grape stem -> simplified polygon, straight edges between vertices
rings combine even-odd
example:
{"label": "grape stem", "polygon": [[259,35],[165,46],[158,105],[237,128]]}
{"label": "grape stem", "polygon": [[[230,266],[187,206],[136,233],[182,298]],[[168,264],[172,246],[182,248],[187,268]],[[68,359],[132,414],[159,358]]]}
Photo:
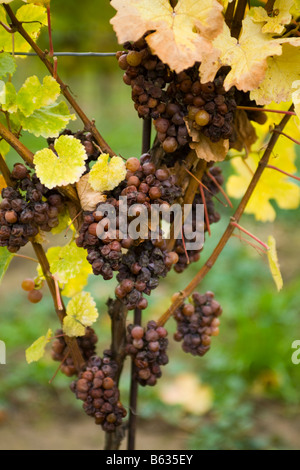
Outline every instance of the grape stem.
{"label": "grape stem", "polygon": [[239,38],[240,33],[242,26],[242,21],[244,18],[246,8],[248,4],[248,0],[238,0],[237,6],[236,7],[231,29],[231,35],[237,39]]}
{"label": "grape stem", "polygon": [[231,28],[231,26],[234,14],[235,8],[236,0],[233,0],[232,2],[228,4],[225,15],[225,21],[228,27]]}
{"label": "grape stem", "polygon": [[[243,214],[248,203],[262,175],[264,170],[267,166],[275,145],[280,135],[277,133],[273,133],[270,139],[267,147],[261,159],[249,185],[233,217],[230,221],[218,244],[209,258],[186,288],[180,292],[166,312],[162,315],[158,321],[158,325],[163,326],[173,314],[193,292],[209,272],[216,262],[219,256],[225,247],[232,235],[235,228],[232,222],[238,223]],[[289,114],[284,116],[277,128],[277,130],[282,131],[289,120],[291,114]],[[290,112],[294,110],[293,105],[290,108]]]}
{"label": "grape stem", "polygon": [[[89,120],[85,113],[74,98],[66,85],[57,74],[56,80],[59,84],[62,92],[65,97],[78,115],[84,124],[87,131],[92,133],[92,134],[98,143],[104,153],[108,153],[110,156],[114,156],[115,153],[110,147],[97,129],[93,121]],[[44,51],[42,51],[32,38],[29,35],[23,27],[22,23],[17,19],[10,6],[4,3],[4,7],[12,23],[12,25],[19,33],[28,43],[36,53],[47,68],[52,76],[54,71],[52,63],[48,60],[47,56]]]}

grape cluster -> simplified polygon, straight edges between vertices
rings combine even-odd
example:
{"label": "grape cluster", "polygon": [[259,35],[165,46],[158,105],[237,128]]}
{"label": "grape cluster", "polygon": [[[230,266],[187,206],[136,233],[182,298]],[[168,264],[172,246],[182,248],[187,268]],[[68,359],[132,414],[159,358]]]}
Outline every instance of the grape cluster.
{"label": "grape cluster", "polygon": [[[220,220],[220,214],[216,211],[213,198],[219,191],[218,187],[206,173],[202,177],[202,182],[206,187],[204,190],[204,194],[207,207],[208,216],[210,225],[216,223]],[[200,253],[203,249],[197,250],[186,250],[182,239],[177,239],[175,245],[174,250],[180,258],[174,268],[176,272],[180,273],[184,271],[190,263],[197,262],[200,258]],[[197,231],[196,210],[197,204],[204,204],[200,192],[196,192],[192,206],[192,218],[191,216],[192,226],[189,228],[186,223],[185,230],[192,232],[190,233]],[[217,166],[212,167],[208,164],[208,170],[218,183],[221,186],[224,182],[221,168]],[[204,229],[206,233],[208,229],[207,224],[205,222]],[[184,238],[185,243],[187,242],[186,238]],[[188,241],[192,242],[192,240]]]}
{"label": "grape cluster", "polygon": [[174,72],[156,56],[152,55],[144,38],[134,43],[127,43],[123,46],[129,52],[121,51],[116,54],[120,68],[125,71],[123,78],[124,82],[132,87],[132,98],[139,116],[143,118],[150,117],[154,119],[154,124],[157,131],[157,137],[166,153],[172,153],[183,147],[191,140],[185,122],[186,117],[189,121],[191,127],[201,132],[213,142],[217,142],[221,139],[234,139],[234,129],[233,124],[236,107],[235,94],[237,90],[233,87],[227,92],[223,86],[228,70],[223,67],[212,82],[201,83],[199,79],[199,63],[178,74]]}
{"label": "grape cluster", "polygon": [[115,293],[118,298],[131,310],[137,307],[142,310],[147,308],[148,303],[142,294],[150,295],[151,291],[155,289],[159,283],[159,278],[165,277],[178,260],[177,254],[173,252],[166,252],[166,240],[156,240],[154,241],[148,240],[138,246],[134,246],[129,249],[127,253],[123,255],[121,264],[117,278],[119,284],[116,288]]}
{"label": "grape cluster", "polygon": [[[130,219],[123,200],[120,197],[126,198],[127,209],[134,204],[140,205],[142,211],[145,207],[149,216],[151,212],[151,204],[172,204],[181,194],[181,189],[175,185],[176,180],[174,176],[170,174],[168,169],[157,169],[150,159],[150,155],[146,154],[142,156],[141,161],[136,158],[131,158],[126,162],[127,172],[126,179],[116,188],[112,191],[108,193],[108,198],[104,205],[100,204],[96,212],[84,212],[84,221],[76,241],[78,246],[87,249],[88,253],[88,260],[92,266],[95,275],[102,275],[105,280],[112,279],[114,271],[119,271],[123,262],[122,253],[122,249],[128,249],[136,243],[140,243],[141,240],[135,241],[122,233],[122,228],[126,227]],[[116,228],[115,233],[109,232],[110,221],[105,216],[105,207],[108,204],[115,209],[116,217]],[[99,238],[99,233],[105,235]],[[147,228],[146,238],[148,237],[148,230]],[[101,213],[101,205],[104,209]]]}
{"label": "grape cluster", "polygon": [[76,394],[76,398],[83,401],[83,408],[87,415],[95,418],[95,423],[102,426],[102,429],[107,432],[114,432],[116,428],[122,424],[122,420],[126,415],[126,411],[119,400],[120,394],[114,378],[117,370],[117,364],[111,359],[111,351],[104,351],[103,358],[95,356],[91,357],[84,368],[80,373],[78,379],[71,384],[71,391]]}
{"label": "grape cluster", "polygon": [[165,103],[168,98],[164,89],[167,83],[171,81],[173,75],[167,65],[162,62],[159,58],[151,53],[144,38],[132,44],[128,43],[124,44],[124,48],[129,52],[121,51],[116,54],[120,68],[125,71],[123,78],[125,84],[131,86],[132,90],[132,98],[139,116],[143,118],[151,117],[155,119],[159,117],[165,110]]}
{"label": "grape cluster", "polygon": [[[67,356],[68,351],[68,347],[66,343],[63,335],[63,331],[60,329],[55,332],[56,339],[52,342],[52,352],[51,350],[52,359],[56,361],[62,362],[61,366],[61,370],[66,376],[70,377],[76,374],[77,372],[75,365],[71,356]],[[78,346],[84,360],[86,363],[96,352],[96,344],[98,340],[97,336],[95,332],[92,328],[88,327],[86,330],[85,335],[77,338]]]}
{"label": "grape cluster", "polygon": [[145,386],[147,385],[154,386],[162,374],[161,370],[161,366],[166,365],[169,361],[166,353],[168,345],[167,331],[164,327],[158,326],[155,321],[149,321],[146,328],[136,325],[129,325],[127,339],[126,353],[132,357],[135,365],[135,376],[140,385]]}
{"label": "grape cluster", "polygon": [[218,317],[222,314],[222,309],[219,303],[214,298],[214,294],[211,292],[207,292],[203,296],[198,293],[194,293],[192,297],[192,303],[185,304],[175,312],[174,317],[177,323],[177,330],[173,338],[180,343],[182,340],[182,348],[184,352],[190,353],[195,356],[203,356],[210,348],[211,340],[211,336],[217,336],[219,333],[219,329],[220,321]]}
{"label": "grape cluster", "polygon": [[36,236],[40,230],[48,232],[59,224],[58,216],[65,209],[63,197],[56,191],[50,191],[42,185],[35,174],[31,175],[26,167],[21,164],[16,164],[12,172],[12,178],[15,183],[15,187],[8,186],[2,190],[2,200],[0,206],[0,247],[7,247],[10,252],[15,253],[22,247],[26,245],[30,239]]}

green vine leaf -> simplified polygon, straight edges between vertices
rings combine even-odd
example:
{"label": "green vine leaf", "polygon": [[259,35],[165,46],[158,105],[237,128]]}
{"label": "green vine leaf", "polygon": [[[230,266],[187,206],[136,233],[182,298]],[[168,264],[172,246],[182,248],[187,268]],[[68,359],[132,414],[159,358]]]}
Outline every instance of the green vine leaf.
{"label": "green vine leaf", "polygon": [[47,106],[37,110],[30,116],[26,118],[22,113],[18,113],[17,116],[23,129],[33,134],[37,137],[41,136],[45,138],[52,137],[58,137],[60,131],[64,129],[70,120],[76,120],[75,115],[70,114],[67,104],[64,102]]}
{"label": "green vine leaf", "polygon": [[60,87],[56,80],[51,76],[46,76],[43,80],[43,84],[41,84],[37,76],[30,76],[25,82],[19,91],[17,95],[17,104],[19,109],[25,117],[29,117],[33,114],[35,110],[52,105],[57,99],[60,94]]}
{"label": "green vine leaf", "polygon": [[30,363],[39,361],[44,355],[45,353],[45,348],[48,343],[49,343],[50,339],[52,336],[52,331],[53,330],[49,329],[46,335],[39,338],[28,348],[27,348],[25,352],[26,358],[27,363],[30,364]]}
{"label": "green vine leaf", "polygon": [[0,283],[1,283],[6,271],[8,268],[10,263],[13,258],[13,254],[8,251],[6,247],[0,247]]}
{"label": "green vine leaf", "polygon": [[54,146],[56,153],[47,148],[37,152],[34,157],[34,163],[36,167],[36,171],[37,175],[43,184],[50,189],[51,189],[57,186],[63,186],[77,182],[85,170],[85,160],[88,158],[84,147],[79,140],[71,136],[63,135],[56,140]]}
{"label": "green vine leaf", "polygon": [[[42,27],[47,25],[47,17],[46,10],[44,7],[32,4],[24,5],[17,10],[16,16],[19,21],[23,22],[23,26],[26,31],[33,40],[37,39],[40,33]],[[12,34],[8,32],[2,27],[0,29],[0,50],[7,52],[12,52]],[[17,31],[14,35],[14,50],[21,52],[30,52],[31,46],[27,42]],[[9,27],[9,23],[4,8],[0,5],[0,20]],[[7,3],[6,1],[1,3]]]}
{"label": "green vine leaf", "polygon": [[8,74],[12,75],[15,72],[16,68],[16,62],[14,58],[9,54],[5,52],[1,52],[3,53],[0,53],[0,78],[4,77]]}

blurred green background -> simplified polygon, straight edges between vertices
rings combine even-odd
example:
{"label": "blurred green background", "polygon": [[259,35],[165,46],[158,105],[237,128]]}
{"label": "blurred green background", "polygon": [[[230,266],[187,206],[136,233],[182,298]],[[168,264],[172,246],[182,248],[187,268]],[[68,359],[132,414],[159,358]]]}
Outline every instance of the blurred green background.
{"label": "blurred green background", "polygon": [[[272,232],[276,239],[285,284],[282,293],[277,293],[265,259],[236,239],[231,240],[214,268],[201,285],[200,292],[212,290],[223,307],[219,337],[213,339],[212,350],[203,358],[195,358],[182,352],[179,344],[172,340],[176,322],[169,320],[170,364],[164,368],[163,376],[155,388],[140,388],[139,405],[138,449],[300,449],[300,394],[300,367],[291,363],[292,342],[300,337],[300,267],[299,258],[300,242],[298,234],[299,211],[279,211],[275,224],[259,224],[251,217],[243,217],[243,225],[264,240]],[[58,364],[52,361],[49,353],[37,364],[26,365],[24,350],[49,328],[58,329],[58,322],[50,298],[44,287],[44,300],[38,305],[29,304],[20,286],[23,278],[35,276],[36,263],[15,258],[0,288],[0,338],[7,344],[7,365],[0,365],[0,449],[100,449],[103,441],[102,431],[81,410],[81,402],[76,402],[69,388],[71,380],[60,374],[49,384]],[[94,118],[102,134],[114,150],[126,157],[140,155],[142,122],[137,117],[130,98],[130,89],[123,84],[122,75],[114,58],[59,58],[58,71],[90,118]],[[109,21],[114,13],[108,2],[89,1],[74,8],[74,0],[51,0],[55,51],[117,51],[119,47]],[[212,227],[212,236],[207,239],[200,262],[191,266],[182,276],[172,272],[150,298],[144,321],[157,318],[169,305],[172,294],[186,286],[215,246],[233,212],[219,205],[218,209],[222,214],[221,222]],[[99,336],[98,353],[109,346],[110,324],[105,305],[108,295],[114,293],[115,280],[108,283],[93,277],[88,286],[97,302],[101,316],[95,328]],[[27,76],[36,74],[41,78],[47,73],[36,57],[18,60],[18,70],[13,80],[19,87]],[[127,361],[121,384],[122,402],[128,406],[129,365]],[[23,141],[33,152],[44,147],[45,141],[24,133]],[[42,48],[48,48],[47,33],[43,32],[39,41]],[[64,243],[64,239],[50,235],[49,244]],[[6,159],[10,165],[17,160],[12,151]],[[81,123],[76,120],[71,129],[81,129]],[[223,163],[225,175],[229,173],[229,163]],[[30,246],[21,252],[32,256]]]}

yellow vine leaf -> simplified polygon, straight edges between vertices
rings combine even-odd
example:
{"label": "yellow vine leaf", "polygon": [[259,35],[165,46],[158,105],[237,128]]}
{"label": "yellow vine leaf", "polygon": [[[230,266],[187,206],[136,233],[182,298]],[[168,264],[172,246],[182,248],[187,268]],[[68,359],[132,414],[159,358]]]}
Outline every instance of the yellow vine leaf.
{"label": "yellow vine leaf", "polygon": [[292,16],[290,12],[294,2],[294,0],[276,0],[273,6],[273,14],[268,15],[267,11],[262,7],[254,7],[249,10],[249,14],[254,22],[265,23],[262,28],[262,33],[270,33],[279,35],[284,32],[285,28],[284,26],[290,23]]}
{"label": "yellow vine leaf", "polygon": [[276,242],[274,237],[269,235],[268,242],[269,249],[267,253],[269,262],[270,270],[278,291],[282,289],[283,285],[283,281],[281,273],[277,254],[276,247]]}
{"label": "yellow vine leaf", "polygon": [[78,336],[83,336],[85,333],[85,327],[90,326],[95,322],[99,315],[96,306],[96,304],[89,292],[80,292],[71,299],[68,304],[66,313],[67,314],[63,321],[63,330],[66,335],[71,337]]}
{"label": "yellow vine leaf", "polygon": [[[219,50],[219,61],[214,60],[214,64],[210,64],[212,75],[211,79],[213,78],[218,69],[222,65],[230,65],[231,69],[225,80],[224,85],[225,89],[227,90],[234,86],[245,92],[257,87],[264,77],[267,66],[267,57],[281,54],[282,48],[279,42],[273,39],[271,35],[267,35],[262,33],[260,24],[254,23],[250,17],[247,15],[243,22],[242,32],[239,41],[231,36],[230,31],[227,25],[224,25],[223,31],[214,41],[214,45],[215,49]],[[206,67],[212,59],[208,58],[209,59],[200,66],[200,73]]]}
{"label": "yellow vine leaf", "polygon": [[101,192],[108,191],[113,189],[118,186],[120,182],[124,180],[126,176],[126,169],[125,162],[119,157],[112,157],[109,163],[109,154],[103,154],[99,156],[97,161],[91,170],[89,174],[89,182],[93,190]]}
{"label": "yellow vine leaf", "polygon": [[148,35],[146,39],[152,51],[164,62],[177,72],[181,71],[193,65],[197,61],[201,62],[205,54],[209,54],[212,50],[212,41],[222,30],[224,19],[222,13],[223,6],[216,0],[179,0],[175,8],[171,7],[169,0],[112,0],[111,4],[118,12],[111,21],[118,38],[119,44],[129,41],[135,41],[139,39],[148,31],[156,31]]}
{"label": "yellow vine leaf", "polygon": [[27,348],[25,352],[26,358],[27,363],[30,364],[30,363],[39,361],[44,355],[46,346],[49,342],[51,337],[52,337],[52,331],[53,330],[49,329],[46,335],[39,338],[28,348]]}
{"label": "yellow vine leaf", "polygon": [[56,153],[54,153],[51,149],[47,148],[37,152],[34,157],[34,162],[37,175],[41,181],[47,188],[51,189],[57,186],[65,186],[77,182],[85,170],[85,160],[88,158],[84,147],[78,139],[68,135],[63,135],[55,141],[54,146]]}
{"label": "yellow vine leaf", "polygon": [[[280,208],[285,209],[297,209],[300,204],[300,189],[298,185],[290,180],[289,177],[273,169],[266,168],[258,183],[255,191],[246,207],[245,212],[254,215],[256,219],[263,222],[274,221],[276,217],[276,212],[270,201],[275,200]],[[231,164],[234,169],[236,174],[230,176],[226,186],[228,194],[231,197],[240,199],[244,194],[256,170],[264,148],[266,133],[271,122],[270,119],[264,126],[254,125],[256,132],[260,137],[255,146],[254,151],[249,154],[248,158],[244,159],[240,157],[231,158]],[[296,158],[295,147],[294,143],[282,136],[277,142],[272,153],[269,164],[278,168],[292,174],[296,173],[297,169],[294,163]],[[293,130],[296,127],[291,123],[289,129]],[[238,152],[230,151],[233,157]]]}
{"label": "yellow vine leaf", "polygon": [[283,50],[281,56],[268,57],[267,62],[267,70],[264,78],[257,88],[251,91],[250,95],[251,99],[255,100],[257,104],[262,105],[270,104],[273,100],[277,103],[284,102],[291,100],[292,88],[293,82],[300,79],[300,47],[295,47],[290,44],[283,44]]}

